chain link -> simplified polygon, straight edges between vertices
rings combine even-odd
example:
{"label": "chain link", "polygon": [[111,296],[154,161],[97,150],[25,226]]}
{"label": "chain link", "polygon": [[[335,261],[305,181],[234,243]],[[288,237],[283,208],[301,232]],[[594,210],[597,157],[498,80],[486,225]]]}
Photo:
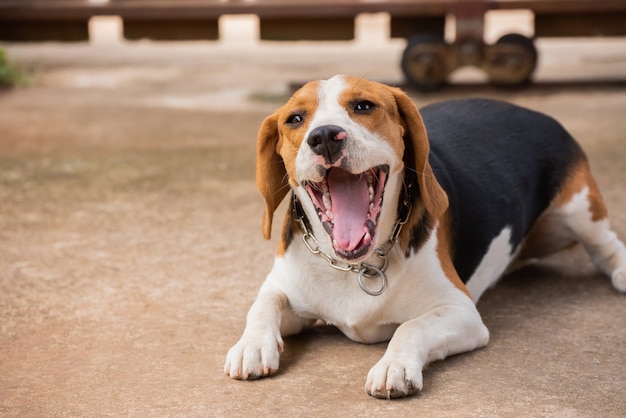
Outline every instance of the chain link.
{"label": "chain link", "polygon": [[[403,203],[403,209],[399,218],[394,226],[392,234],[386,244],[386,249],[383,247],[376,248],[374,251],[383,262],[380,267],[365,263],[356,264],[344,263],[321,250],[319,243],[315,237],[307,228],[303,211],[294,192],[293,195],[293,210],[295,218],[299,223],[303,231],[302,239],[305,245],[312,254],[318,255],[328,262],[331,268],[341,271],[358,273],[358,282],[362,290],[366,293],[373,296],[381,295],[386,290],[387,279],[385,273],[388,263],[387,254],[396,242],[403,226],[408,221],[408,217],[411,211],[411,205],[406,199]],[[363,277],[370,279],[379,277],[382,283],[379,290],[373,291],[366,287],[363,281]]]}

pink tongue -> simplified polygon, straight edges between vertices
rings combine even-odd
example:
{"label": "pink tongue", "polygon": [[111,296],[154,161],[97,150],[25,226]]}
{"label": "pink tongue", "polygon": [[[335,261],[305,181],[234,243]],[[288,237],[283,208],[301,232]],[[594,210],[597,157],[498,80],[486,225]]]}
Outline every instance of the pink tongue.
{"label": "pink tongue", "polygon": [[337,242],[339,249],[346,251],[351,251],[355,249],[365,234],[364,226],[366,221],[369,208],[369,202],[368,185],[365,175],[353,175],[341,169],[334,168],[330,170],[327,181],[332,203],[333,225],[333,238]]}

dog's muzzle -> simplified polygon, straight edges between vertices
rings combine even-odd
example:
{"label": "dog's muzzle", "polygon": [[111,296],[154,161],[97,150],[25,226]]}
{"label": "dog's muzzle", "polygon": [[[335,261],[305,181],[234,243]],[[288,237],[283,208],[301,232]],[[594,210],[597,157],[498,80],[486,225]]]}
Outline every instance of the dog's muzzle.
{"label": "dog's muzzle", "polygon": [[342,157],[345,141],[347,134],[341,127],[334,125],[324,125],[314,128],[309,134],[307,142],[313,152],[318,155],[323,156],[327,165],[332,166]]}
{"label": "dog's muzzle", "polygon": [[362,173],[353,174],[341,168],[333,167],[326,170],[324,177],[320,182],[307,182],[303,184],[315,207],[319,218],[325,230],[330,236],[335,253],[340,257],[346,260],[354,260],[366,255],[370,249],[375,236],[377,222],[382,208],[385,186],[389,169],[387,165],[372,168]]}

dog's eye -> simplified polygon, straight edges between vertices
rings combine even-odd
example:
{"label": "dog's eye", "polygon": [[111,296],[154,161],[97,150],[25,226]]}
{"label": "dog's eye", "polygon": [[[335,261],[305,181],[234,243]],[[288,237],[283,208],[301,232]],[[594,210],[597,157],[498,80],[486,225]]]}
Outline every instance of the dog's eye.
{"label": "dog's eye", "polygon": [[286,122],[288,124],[294,125],[297,124],[301,123],[303,120],[303,116],[299,114],[294,114],[290,116],[289,116]]}
{"label": "dog's eye", "polygon": [[366,100],[362,100],[357,102],[354,104],[354,111],[357,113],[368,113],[373,110],[376,106],[375,104],[370,101]]}

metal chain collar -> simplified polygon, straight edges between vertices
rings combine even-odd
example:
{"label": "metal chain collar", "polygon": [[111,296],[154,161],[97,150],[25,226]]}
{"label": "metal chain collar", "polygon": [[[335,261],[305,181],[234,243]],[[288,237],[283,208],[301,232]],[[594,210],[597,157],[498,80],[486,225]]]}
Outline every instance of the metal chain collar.
{"label": "metal chain collar", "polygon": [[[293,199],[293,211],[295,219],[298,221],[303,231],[302,239],[305,245],[312,254],[318,255],[327,261],[332,268],[340,271],[358,273],[358,281],[359,285],[364,292],[372,296],[377,296],[382,294],[386,290],[387,282],[387,278],[385,273],[388,263],[387,255],[396,242],[404,224],[406,224],[411,211],[411,203],[405,198],[402,209],[389,240],[382,246],[375,249],[374,252],[382,261],[382,265],[376,266],[367,263],[351,264],[340,261],[323,251],[314,235],[309,230],[306,225],[304,212],[294,192],[292,193]],[[364,278],[371,279],[380,278],[381,282],[381,287],[377,290],[373,291],[366,287],[364,283]]]}

